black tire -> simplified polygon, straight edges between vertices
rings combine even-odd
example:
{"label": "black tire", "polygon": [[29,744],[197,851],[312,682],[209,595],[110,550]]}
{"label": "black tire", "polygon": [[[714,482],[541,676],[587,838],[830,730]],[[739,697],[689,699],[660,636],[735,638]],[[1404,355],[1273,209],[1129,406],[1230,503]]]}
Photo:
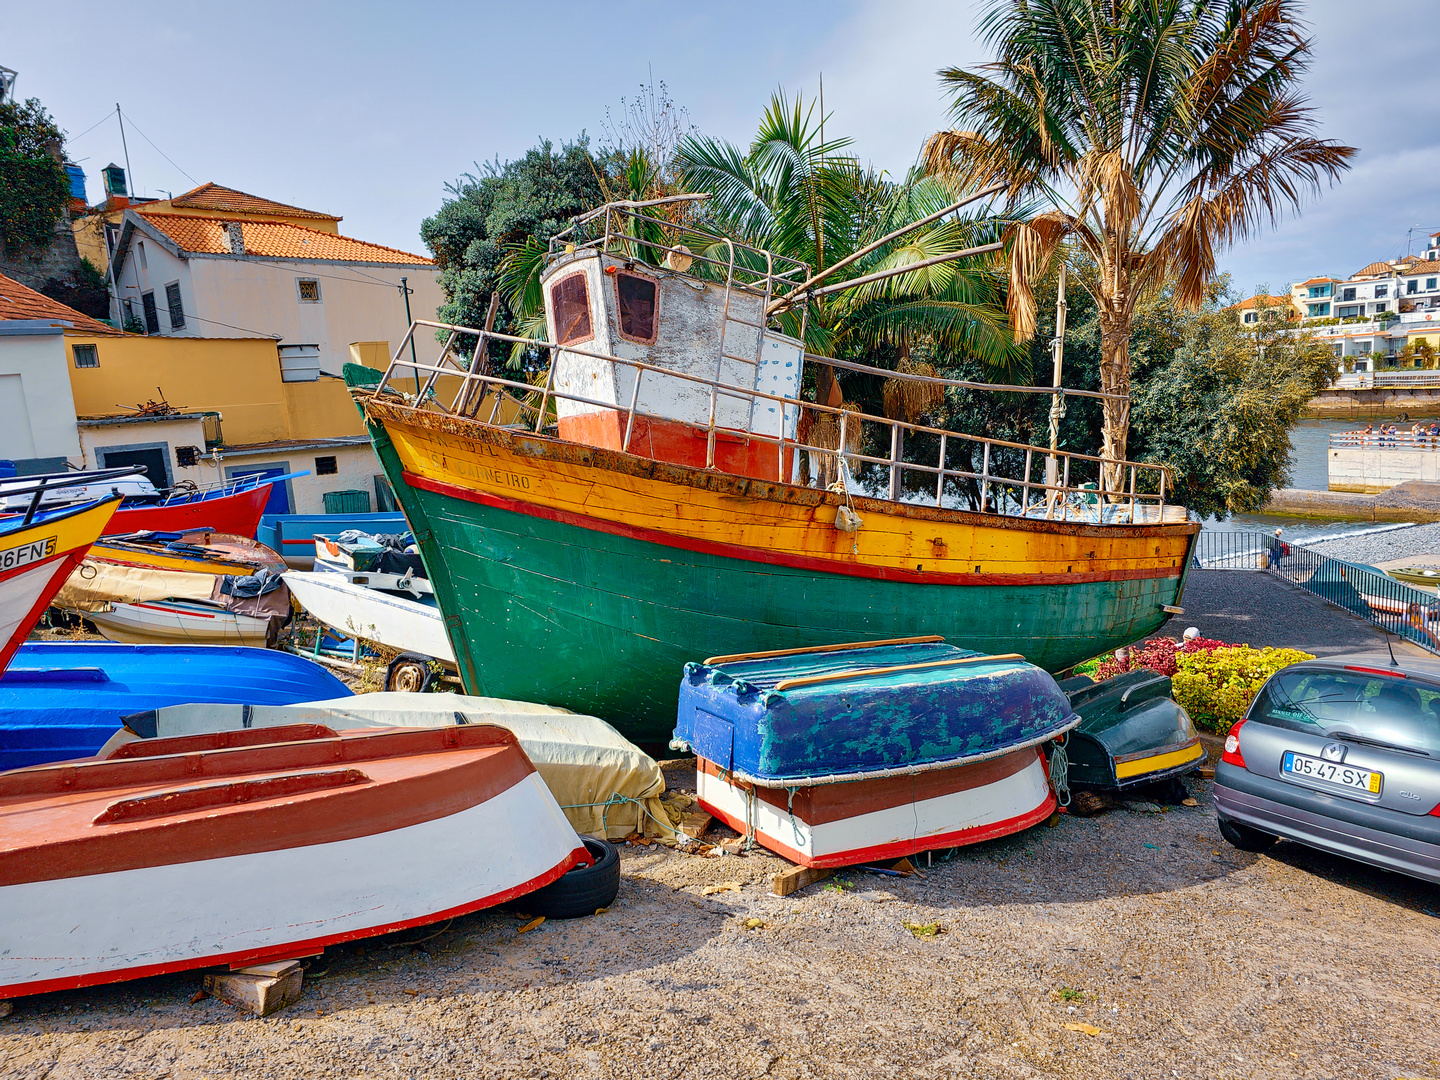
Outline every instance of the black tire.
{"label": "black tire", "polygon": [[433,667],[437,662],[430,657],[423,654],[405,652],[395,657],[387,667],[385,686],[387,691],[426,692],[430,690],[435,678]]}
{"label": "black tire", "polygon": [[1277,842],[1278,837],[1245,824],[1222,817],[1218,817],[1218,823],[1221,834],[1231,845],[1241,850],[1254,853],[1264,852]]}
{"label": "black tire", "polygon": [[620,861],[617,847],[607,840],[587,836],[582,838],[595,861],[591,866],[572,869],[551,884],[514,902],[515,908],[526,913],[551,919],[570,919],[594,915],[598,909],[608,908],[617,897],[620,883]]}

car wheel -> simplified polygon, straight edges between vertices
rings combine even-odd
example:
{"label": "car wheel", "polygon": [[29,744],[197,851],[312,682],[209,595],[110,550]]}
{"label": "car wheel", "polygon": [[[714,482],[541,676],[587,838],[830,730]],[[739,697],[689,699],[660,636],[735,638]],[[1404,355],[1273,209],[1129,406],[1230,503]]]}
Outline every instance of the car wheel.
{"label": "car wheel", "polygon": [[388,664],[386,675],[385,687],[388,691],[411,692],[425,692],[429,690],[434,680],[434,674],[431,666],[433,662],[430,657],[416,653],[402,653]]}
{"label": "car wheel", "polygon": [[1233,846],[1243,851],[1259,853],[1267,850],[1278,840],[1277,836],[1220,816],[1218,822],[1221,835]]}
{"label": "car wheel", "polygon": [[593,915],[600,909],[609,907],[618,895],[620,880],[620,861],[617,847],[607,840],[583,836],[583,842],[595,861],[589,866],[574,868],[550,884],[513,902],[515,908],[529,914],[554,919],[569,919]]}

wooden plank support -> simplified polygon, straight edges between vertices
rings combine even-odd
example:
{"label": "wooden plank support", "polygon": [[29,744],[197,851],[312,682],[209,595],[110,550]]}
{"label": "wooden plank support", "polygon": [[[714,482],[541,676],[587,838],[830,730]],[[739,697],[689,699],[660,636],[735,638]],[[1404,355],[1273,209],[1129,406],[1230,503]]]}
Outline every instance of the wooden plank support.
{"label": "wooden plank support", "polygon": [[772,880],[772,894],[779,896],[788,896],[809,885],[832,876],[833,870],[829,868],[822,868],[795,866],[774,876]]}
{"label": "wooden plank support", "polygon": [[233,972],[205,974],[204,991],[229,1004],[243,1008],[259,1016],[269,1015],[299,999],[302,989],[303,969],[298,961],[290,960],[247,967]]}
{"label": "wooden plank support", "polygon": [[684,835],[697,839],[703,835],[709,828],[713,820],[712,815],[700,810],[692,810],[683,814],[680,828]]}

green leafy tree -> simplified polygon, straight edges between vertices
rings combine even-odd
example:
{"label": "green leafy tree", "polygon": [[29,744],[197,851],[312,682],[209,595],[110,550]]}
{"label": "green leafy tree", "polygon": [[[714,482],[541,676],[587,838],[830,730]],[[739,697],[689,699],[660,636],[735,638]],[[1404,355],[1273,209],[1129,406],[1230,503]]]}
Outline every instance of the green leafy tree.
{"label": "green leafy tree", "polygon": [[51,242],[57,221],[65,211],[70,197],[69,181],[62,162],[63,134],[38,100],[32,98],[21,104],[10,102],[0,105],[0,236],[6,252],[13,258],[23,254],[38,259]]}
{"label": "green leafy tree", "polygon": [[[1295,0],[987,0],[980,33],[995,51],[994,61],[975,70],[945,69],[940,76],[952,95],[954,129],[930,137],[925,152],[928,169],[962,188],[1003,180],[1017,203],[1035,201],[1048,207],[1011,232],[1009,312],[1017,339],[1035,333],[1037,305],[1030,286],[1061,241],[1083,249],[1094,272],[1078,282],[1094,299],[1101,340],[1101,386],[1115,396],[1104,405],[1103,452],[1107,458],[1125,459],[1130,428],[1131,350],[1137,304],[1167,287],[1180,307],[1198,309],[1216,272],[1216,251],[1256,232],[1346,170],[1355,149],[1314,137],[1316,121],[1299,87],[1311,55]],[[1121,482],[1118,466],[1106,477],[1109,488]]]}
{"label": "green leafy tree", "polygon": [[1183,341],[1171,357],[1153,362],[1137,377],[1131,436],[1136,459],[1168,463],[1176,475],[1175,499],[1202,516],[1259,511],[1275,488],[1288,486],[1291,466],[1289,435],[1307,403],[1338,376],[1338,363],[1331,346],[1306,333],[1262,326],[1257,334],[1243,327],[1234,312],[1219,310],[1225,277],[1209,289],[1210,300],[1199,314],[1183,315]]}
{"label": "green leafy tree", "polygon": [[[423,221],[420,234],[440,265],[440,282],[447,299],[438,314],[442,321],[482,328],[492,292],[501,286],[502,264],[510,252],[528,245],[542,254],[551,235],[568,226],[570,218],[604,202],[599,170],[585,135],[558,148],[548,139],[513,162],[485,164],[446,188],[448,195],[437,213]],[[522,330],[520,314],[503,302],[494,329],[514,333]]]}

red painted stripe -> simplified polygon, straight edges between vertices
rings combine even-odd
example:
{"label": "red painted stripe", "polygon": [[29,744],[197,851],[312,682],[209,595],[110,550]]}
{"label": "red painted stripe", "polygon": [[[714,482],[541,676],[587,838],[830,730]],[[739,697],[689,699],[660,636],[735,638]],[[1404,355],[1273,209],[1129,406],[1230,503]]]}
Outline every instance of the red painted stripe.
{"label": "red painted stripe", "polygon": [[117,510],[102,535],[121,534],[143,530],[160,531],[180,531],[199,526],[211,527],[218,532],[242,536],[253,539],[269,496],[269,483],[245,491],[168,506],[140,507]]}
{"label": "red painted stripe", "polygon": [[[911,774],[839,783],[796,787],[792,798],[788,789],[753,788],[756,798],[813,826],[941,797],[1001,781],[1034,764],[1040,750],[1031,747],[985,761]],[[752,791],[751,784],[734,778],[722,776],[718,766],[704,758],[697,758],[697,770],[743,792]]]}
{"label": "red painted stripe", "polygon": [[324,948],[354,940],[416,928],[502,904],[533,892],[553,882],[574,867],[590,860],[588,852],[582,845],[556,867],[519,885],[468,903],[410,919],[324,936],[283,943],[257,950],[197,956],[160,964],[146,965],[4,986],[0,986],[4,996],[16,997],[130,980],[209,966],[229,965],[233,968],[275,960],[320,954]]}
{"label": "red painted stripe", "polygon": [[1183,568],[1134,569],[1063,574],[1017,574],[995,573],[971,574],[906,570],[898,568],[834,561],[821,558],[677,536],[657,530],[598,519],[472,490],[406,472],[401,475],[406,483],[418,489],[495,508],[673,548],[758,563],[783,566],[810,571],[901,582],[971,586],[1010,585],[1064,585],[1091,582],[1171,578],[1179,578]]}
{"label": "red painted stripe", "polygon": [[131,603],[132,607],[163,612],[169,614],[178,614],[196,618],[213,619],[218,616],[204,613],[192,609],[175,606],[166,606],[147,603]]}
{"label": "red painted stripe", "polygon": [[[760,833],[755,836],[758,843],[796,864],[818,868],[839,867],[903,857],[925,851],[969,845],[1023,831],[1050,817],[1058,805],[1052,791],[1047,791],[1046,799],[1035,810],[1001,821],[946,833],[814,856],[808,856],[767,834]],[[723,821],[727,826],[744,835],[747,828],[746,823],[701,799],[699,803],[702,809]]]}
{"label": "red painted stripe", "polygon": [[[18,770],[0,776],[5,832],[0,838],[0,886],[192,862],[200,852],[208,859],[317,845],[372,835],[452,815],[492,799],[528,777],[535,770],[512,733],[498,727],[477,725],[456,728],[380,731],[378,736],[356,732],[335,737],[130,759],[88,761]],[[329,770],[349,766],[363,771],[373,782],[307,794],[195,811],[181,810],[133,822],[96,823],[117,802],[207,787],[223,779],[261,780],[307,768]]]}

